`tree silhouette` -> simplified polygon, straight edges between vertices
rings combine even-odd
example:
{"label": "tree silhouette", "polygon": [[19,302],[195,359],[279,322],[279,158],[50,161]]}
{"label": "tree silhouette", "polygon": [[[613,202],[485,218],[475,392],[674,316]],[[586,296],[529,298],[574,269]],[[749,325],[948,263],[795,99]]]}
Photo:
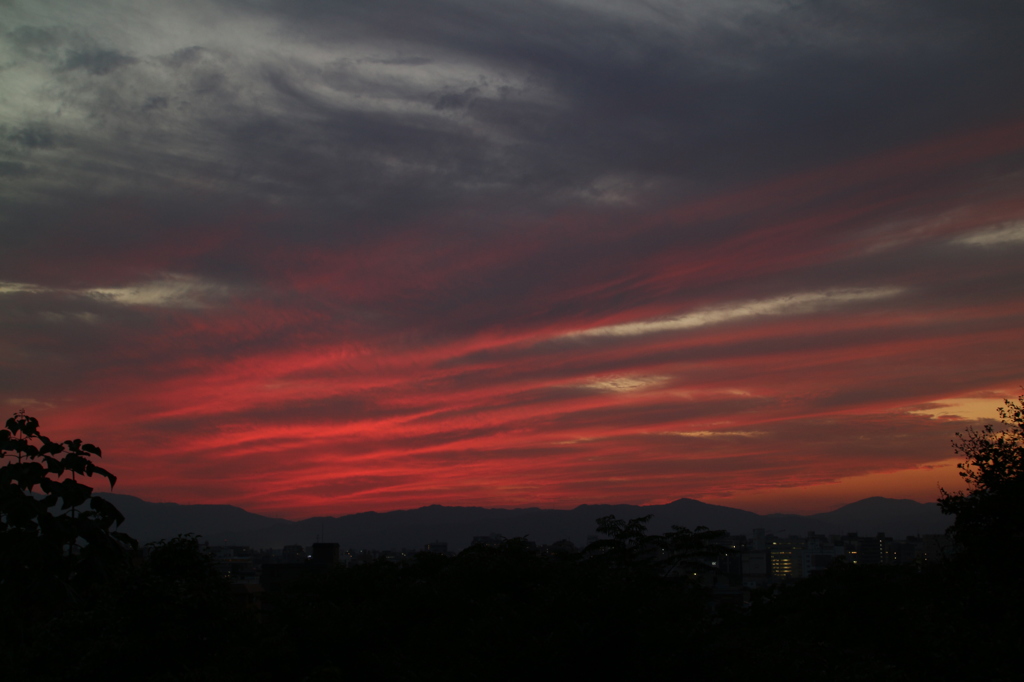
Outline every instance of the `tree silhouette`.
{"label": "tree silhouette", "polygon": [[1006,399],[1004,408],[997,409],[1001,421],[1007,428],[998,430],[991,424],[985,425],[980,431],[969,427],[965,434],[956,433],[957,440],[953,441],[954,450],[964,455],[965,461],[959,464],[960,475],[967,484],[967,491],[950,493],[943,489],[938,503],[943,513],[955,515],[956,519],[950,531],[956,540],[968,551],[986,554],[1013,549],[1018,552],[1024,535],[1024,396],[1020,396],[1020,403]]}
{"label": "tree silhouette", "polygon": [[648,515],[626,521],[611,515],[597,519],[597,531],[608,537],[591,542],[584,550],[584,556],[597,558],[613,566],[653,572],[665,576],[696,575],[711,569],[710,562],[717,557],[730,553],[731,549],[717,543],[728,534],[722,530],[712,531],[702,525],[693,530],[673,525],[670,532],[659,535],[648,535],[647,526],[654,515]]}
{"label": "tree silhouette", "polygon": [[0,459],[6,461],[0,469],[0,601],[20,614],[43,616],[48,612],[75,602],[83,589],[110,576],[112,571],[126,564],[128,549],[137,546],[132,538],[113,529],[125,519],[108,500],[92,496],[93,488],[81,482],[94,476],[105,478],[112,487],[117,478],[94,462],[92,457],[101,457],[100,448],[79,439],[56,442],[40,434],[38,421],[21,411],[6,421],[6,429],[0,429]]}

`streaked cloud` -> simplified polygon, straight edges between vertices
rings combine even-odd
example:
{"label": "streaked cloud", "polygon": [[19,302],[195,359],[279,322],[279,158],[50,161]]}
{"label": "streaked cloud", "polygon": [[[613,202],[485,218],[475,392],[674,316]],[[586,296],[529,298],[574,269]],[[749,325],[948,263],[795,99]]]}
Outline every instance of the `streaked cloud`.
{"label": "streaked cloud", "polygon": [[580,387],[604,391],[621,392],[631,392],[643,390],[661,385],[668,381],[671,377],[663,376],[613,376],[597,378],[580,385]]}
{"label": "streaked cloud", "polygon": [[53,290],[40,286],[31,284],[10,282],[0,282],[0,294],[31,293],[42,293]]}
{"label": "streaked cloud", "polygon": [[1017,242],[1024,242],[1024,220],[1017,220],[986,227],[954,240],[954,243],[967,245],[984,247]]}
{"label": "streaked cloud", "polygon": [[869,289],[839,289],[795,294],[769,299],[749,301],[725,306],[704,309],[674,317],[604,326],[572,333],[566,336],[635,336],[661,332],[693,329],[761,316],[804,315],[830,310],[842,305],[891,298],[903,292],[899,287],[880,287]]}
{"label": "streaked cloud", "polygon": [[84,297],[103,302],[108,302],[131,306],[143,306],[173,308],[203,308],[218,300],[227,296],[232,291],[229,287],[194,276],[175,274],[168,274],[158,279],[137,284],[118,287],[102,287],[79,289],[56,288],[24,283],[0,282],[0,294],[14,294],[18,293],[41,294],[49,293]]}
{"label": "streaked cloud", "polygon": [[1004,408],[1004,399],[993,397],[984,398],[968,397],[960,397],[936,401],[925,407],[911,410],[910,414],[924,415],[932,418],[974,421],[992,420],[997,418],[997,408]]}
{"label": "streaked cloud", "polygon": [[754,438],[766,435],[767,432],[761,431],[690,431],[686,432],[674,431],[664,431],[659,435],[664,435],[691,438],[726,438],[731,437]]}
{"label": "streaked cloud", "polygon": [[227,286],[203,280],[197,277],[184,275],[169,275],[163,279],[121,287],[96,288],[83,290],[82,294],[101,300],[107,300],[126,305],[187,308],[196,307],[204,307],[212,301],[227,295],[231,291]]}

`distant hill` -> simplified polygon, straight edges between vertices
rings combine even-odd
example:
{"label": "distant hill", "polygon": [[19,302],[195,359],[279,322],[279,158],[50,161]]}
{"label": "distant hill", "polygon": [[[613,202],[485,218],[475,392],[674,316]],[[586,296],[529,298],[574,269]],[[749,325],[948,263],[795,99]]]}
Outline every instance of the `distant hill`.
{"label": "distant hill", "polygon": [[278,528],[291,528],[293,521],[262,516],[231,505],[185,505],[174,503],[153,503],[128,495],[109,493],[96,493],[112,502],[125,517],[126,521],[119,529],[144,543],[173,537],[186,533],[196,533],[210,540],[222,534],[235,532],[258,533]]}
{"label": "distant hill", "polygon": [[649,528],[652,533],[664,533],[674,525],[692,528],[700,526],[748,535],[756,527],[778,535],[805,535],[810,531],[826,534],[856,532],[863,535],[883,532],[899,540],[907,535],[943,533],[952,520],[942,515],[936,505],[878,497],[861,500],[831,512],[810,515],[776,514],[764,515],[684,498],[665,505],[582,505],[570,510],[526,509],[496,509],[434,505],[417,509],[387,512],[368,512],[337,517],[316,517],[296,522],[263,516],[229,505],[183,505],[172,503],[151,503],[129,495],[100,493],[119,508],[127,519],[120,529],[144,543],[192,532],[215,544],[279,547],[289,544],[309,545],[320,539],[339,543],[345,548],[377,549],[404,548],[416,549],[433,540],[447,541],[450,549],[457,552],[470,544],[473,537],[495,533],[508,537],[526,536],[542,545],[566,538],[581,546],[595,533],[597,518],[610,515],[628,519],[653,514]]}

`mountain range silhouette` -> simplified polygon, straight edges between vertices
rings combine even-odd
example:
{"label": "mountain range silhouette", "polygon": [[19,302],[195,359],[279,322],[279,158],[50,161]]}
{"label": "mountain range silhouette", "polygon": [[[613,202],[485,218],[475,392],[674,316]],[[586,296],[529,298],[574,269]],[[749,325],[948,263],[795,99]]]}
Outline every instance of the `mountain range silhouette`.
{"label": "mountain range silhouette", "polygon": [[926,504],[910,500],[873,497],[849,504],[833,511],[811,515],[779,514],[765,515],[685,498],[663,505],[587,504],[567,510],[533,508],[501,509],[433,505],[411,510],[357,513],[335,517],[316,517],[295,521],[259,515],[231,505],[155,503],[124,494],[97,493],[114,503],[127,519],[120,529],[144,543],[169,538],[185,533],[195,533],[211,544],[274,548],[292,544],[309,545],[317,541],[336,542],[346,549],[419,549],[428,542],[447,541],[450,551],[458,551],[470,545],[474,537],[495,534],[510,538],[524,536],[542,545],[566,538],[581,547],[596,531],[596,518],[611,515],[626,519],[654,515],[648,527],[651,533],[665,533],[674,525],[690,528],[701,526],[749,536],[755,527],[782,537],[809,533],[873,535],[882,532],[898,540],[909,535],[942,534],[952,521],[941,513],[935,503]]}

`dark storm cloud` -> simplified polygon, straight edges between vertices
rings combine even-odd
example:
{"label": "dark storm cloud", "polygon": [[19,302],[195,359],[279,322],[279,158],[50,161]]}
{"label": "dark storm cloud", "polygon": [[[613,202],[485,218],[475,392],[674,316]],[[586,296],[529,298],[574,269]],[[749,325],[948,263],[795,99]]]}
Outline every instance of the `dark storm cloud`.
{"label": "dark storm cloud", "polygon": [[853,3],[751,4],[749,10],[684,6],[663,22],[585,7],[544,5],[390,2],[393,21],[383,25],[352,5],[339,15],[312,4],[289,5],[280,12],[326,43],[348,30],[424,47],[439,46],[485,65],[528,74],[529,79],[563,98],[561,106],[525,114],[486,100],[472,109],[471,116],[514,133],[527,144],[550,145],[549,155],[537,148],[531,172],[582,184],[593,171],[657,173],[708,180],[747,177],[768,165],[773,171],[874,149],[913,136],[925,137],[982,114],[986,100],[1005,115],[1005,105],[1020,106],[1021,96],[1007,79],[1019,73],[1022,53],[1006,15],[1022,13],[1006,3],[969,8],[959,3]]}
{"label": "dark storm cloud", "polygon": [[[600,199],[616,181],[631,195],[649,188],[694,191],[848,157],[1020,111],[1024,48],[1009,27],[1021,10],[997,3],[830,3],[664,6],[662,18],[612,5],[431,2],[393,2],[387,11],[351,3],[223,4],[227,22],[257,16],[275,23],[267,50],[243,53],[237,44],[185,45],[163,54],[133,56],[78,29],[59,70],[121,79],[106,92],[103,85],[69,81],[73,101],[87,116],[111,125],[86,124],[78,135],[100,137],[87,153],[108,157],[107,173],[160,164],[150,190],[169,189],[161,180],[184,181],[195,174],[239,191],[346,206],[365,217],[375,211],[404,214],[467,199],[566,203]],[[50,28],[28,25],[15,29],[21,45],[54,42]],[[301,44],[323,50],[327,63],[287,48]],[[350,55],[341,48],[353,43],[375,48]],[[374,65],[397,69],[395,73],[366,70]],[[159,118],[136,120],[140,108]],[[109,156],[118,133],[117,156]],[[446,73],[443,65],[463,65]]]}
{"label": "dark storm cloud", "polygon": [[105,75],[119,68],[135,63],[136,59],[128,55],[123,54],[115,50],[95,49],[97,50],[70,52],[61,67],[66,70],[82,69],[93,75]]}
{"label": "dark storm cloud", "polygon": [[27,172],[24,163],[6,161],[2,161],[0,164],[0,176],[5,176],[14,177],[22,175]]}
{"label": "dark storm cloud", "polygon": [[49,149],[55,146],[55,137],[51,128],[46,125],[30,125],[8,133],[6,136],[8,140],[27,148]]}
{"label": "dark storm cloud", "polygon": [[35,56],[52,55],[61,44],[61,39],[57,32],[36,26],[23,25],[8,31],[4,35],[5,39],[25,54]]}

